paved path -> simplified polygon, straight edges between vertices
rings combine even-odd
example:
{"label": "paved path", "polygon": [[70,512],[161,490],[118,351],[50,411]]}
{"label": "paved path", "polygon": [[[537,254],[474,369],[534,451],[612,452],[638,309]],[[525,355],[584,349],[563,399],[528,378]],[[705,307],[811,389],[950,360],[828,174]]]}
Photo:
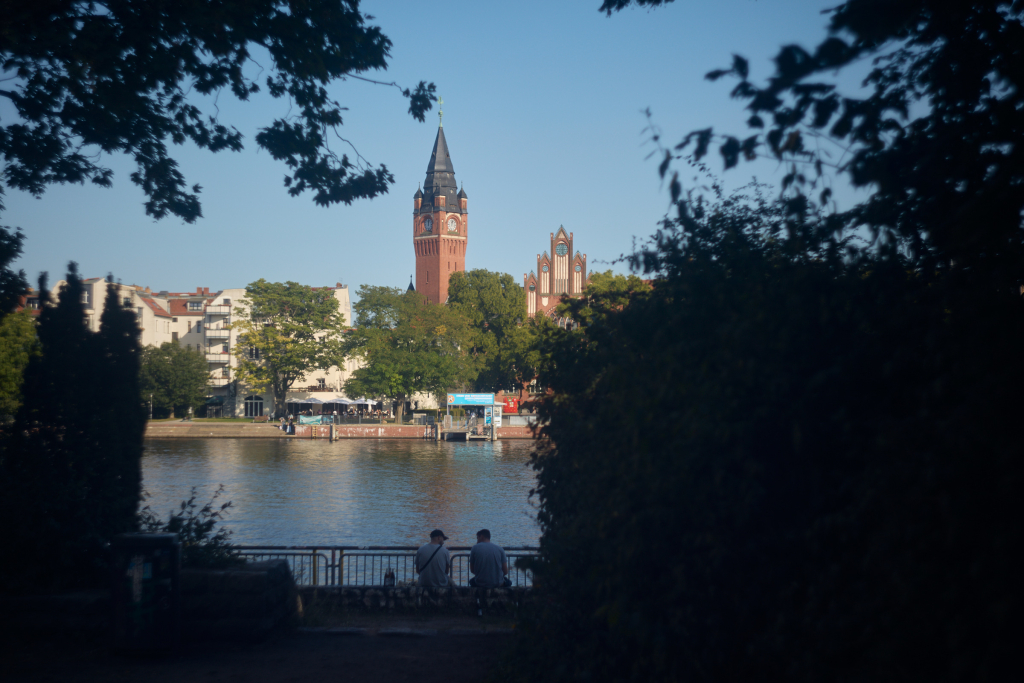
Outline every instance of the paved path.
{"label": "paved path", "polygon": [[[305,630],[254,645],[208,645],[194,648],[183,654],[153,659],[136,659],[113,656],[103,648],[52,643],[6,643],[0,667],[0,678],[6,683],[131,683],[234,682],[259,683],[285,681],[320,683],[331,681],[386,683],[399,680],[420,683],[481,683],[493,669],[510,641],[500,628],[481,635],[463,635],[464,629],[432,629],[421,623],[404,628],[396,624],[392,629],[362,629],[362,635],[344,635],[339,631]],[[361,627],[353,627],[349,633],[359,632]]]}

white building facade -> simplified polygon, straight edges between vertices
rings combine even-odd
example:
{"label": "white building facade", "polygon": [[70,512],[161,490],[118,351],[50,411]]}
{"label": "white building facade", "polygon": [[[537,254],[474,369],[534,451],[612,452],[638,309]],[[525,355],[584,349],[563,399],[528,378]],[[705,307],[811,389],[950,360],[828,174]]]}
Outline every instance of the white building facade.
{"label": "white building facade", "polygon": [[[237,361],[234,352],[237,346],[238,331],[232,328],[231,323],[237,316],[234,309],[245,306],[245,288],[235,288],[214,292],[200,286],[195,292],[153,292],[149,288],[115,283],[118,298],[122,304],[135,311],[140,330],[140,343],[144,346],[159,346],[166,342],[175,343],[204,355],[209,367],[208,396],[208,412],[226,417],[268,415],[274,408],[273,394],[269,391],[254,391],[239,383],[235,376]],[[345,360],[344,366],[314,371],[297,381],[286,399],[291,402],[301,402],[312,397],[324,400],[344,395],[344,383],[359,366],[358,360]],[[104,278],[83,279],[83,299],[87,327],[94,332],[99,330],[108,284]],[[351,302],[347,285],[338,284],[329,288],[337,301],[346,328],[352,324]],[[51,288],[51,296],[54,301],[66,281],[60,280]]]}

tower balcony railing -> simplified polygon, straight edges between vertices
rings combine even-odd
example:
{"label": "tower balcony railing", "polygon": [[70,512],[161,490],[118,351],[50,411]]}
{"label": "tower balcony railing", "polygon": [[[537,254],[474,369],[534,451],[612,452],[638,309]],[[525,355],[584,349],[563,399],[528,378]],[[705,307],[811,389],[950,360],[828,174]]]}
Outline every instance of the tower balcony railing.
{"label": "tower balcony railing", "polygon": [[206,316],[216,316],[231,315],[231,305],[208,305],[205,310]]}
{"label": "tower balcony railing", "polygon": [[215,353],[209,352],[205,354],[208,363],[217,364],[225,364],[229,362],[230,358],[230,353],[221,352]]}
{"label": "tower balcony railing", "polygon": [[230,329],[213,329],[207,328],[206,333],[206,337],[209,339],[230,339]]}
{"label": "tower balcony railing", "polygon": [[229,377],[210,377],[208,381],[208,385],[215,387],[225,386],[229,384],[231,380]]}

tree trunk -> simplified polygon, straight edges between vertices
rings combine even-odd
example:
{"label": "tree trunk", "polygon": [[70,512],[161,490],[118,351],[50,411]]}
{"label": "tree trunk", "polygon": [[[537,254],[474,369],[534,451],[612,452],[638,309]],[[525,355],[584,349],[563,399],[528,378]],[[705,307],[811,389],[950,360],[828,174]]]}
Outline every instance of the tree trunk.
{"label": "tree trunk", "polygon": [[395,414],[396,414],[395,423],[399,425],[402,424],[402,419],[404,411],[404,405],[406,398],[406,394],[398,394],[398,403]]}
{"label": "tree trunk", "polygon": [[275,418],[287,415],[287,393],[291,383],[283,379],[279,378],[273,384],[272,388],[274,397],[274,416]]}
{"label": "tree trunk", "polygon": [[175,418],[175,414],[173,406],[170,408],[170,412],[169,419],[173,419]]}

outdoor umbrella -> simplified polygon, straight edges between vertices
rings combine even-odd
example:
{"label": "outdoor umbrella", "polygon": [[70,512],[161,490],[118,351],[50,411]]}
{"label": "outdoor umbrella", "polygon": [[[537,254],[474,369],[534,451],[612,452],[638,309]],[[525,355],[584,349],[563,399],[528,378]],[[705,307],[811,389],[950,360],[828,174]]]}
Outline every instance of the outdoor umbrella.
{"label": "outdoor umbrella", "polygon": [[318,404],[322,404],[325,402],[321,400],[316,398],[309,398],[302,401],[301,402],[303,403]]}

